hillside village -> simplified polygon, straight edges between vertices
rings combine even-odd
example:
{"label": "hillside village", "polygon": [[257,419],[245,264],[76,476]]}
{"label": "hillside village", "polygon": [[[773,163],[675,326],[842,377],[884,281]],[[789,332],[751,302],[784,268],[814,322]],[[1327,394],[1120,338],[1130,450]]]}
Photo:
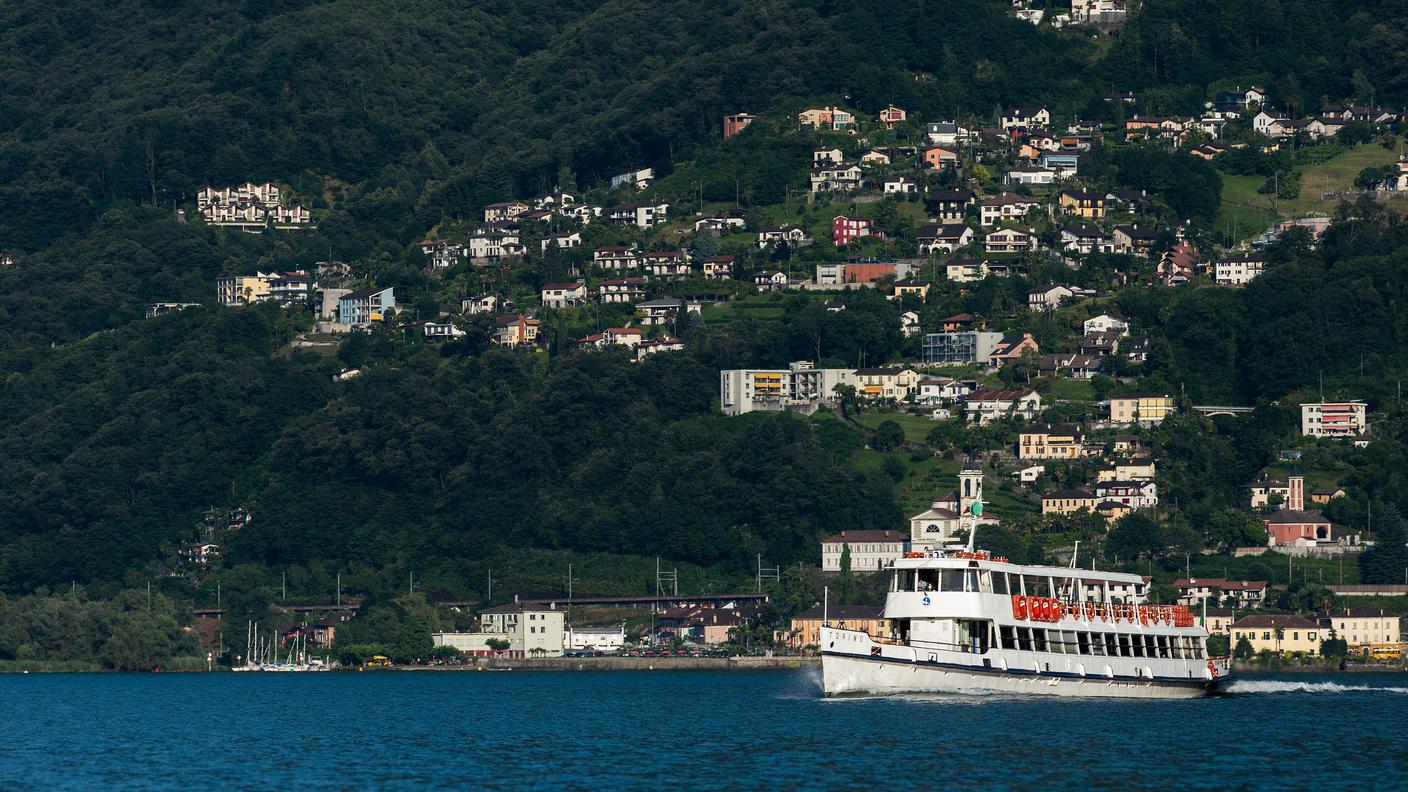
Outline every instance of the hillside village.
{"label": "hillside village", "polygon": [[[819,541],[816,557],[822,574],[847,576],[881,570],[897,558],[966,540],[960,518],[988,487],[1000,504],[979,525],[1093,540],[1154,529],[1169,518],[1155,429],[1180,413],[1237,418],[1251,406],[1194,404],[1175,392],[1142,390],[1141,369],[1152,351],[1144,328],[1112,307],[1121,289],[1241,288],[1274,266],[1265,249],[1290,232],[1311,246],[1334,221],[1328,214],[1287,217],[1268,228],[1210,229],[1194,183],[1223,158],[1334,156],[1354,146],[1389,145],[1408,119],[1400,110],[1329,104],[1304,119],[1277,109],[1262,87],[1215,89],[1202,116],[1145,116],[1124,110],[1134,95],[1109,96],[1122,121],[1087,121],[1040,106],[1010,107],[993,119],[919,120],[893,105],[870,117],[831,104],[782,115],[731,114],[722,118],[722,156],[765,129],[811,154],[779,205],[705,203],[680,177],[647,167],[612,176],[608,186],[491,203],[477,217],[439,226],[414,250],[439,299],[405,296],[336,262],[319,262],[304,271],[232,274],[213,284],[216,303],[233,307],[269,302],[311,317],[302,342],[312,346],[383,328],[420,336],[427,343],[469,343],[573,355],[620,349],[634,360],[688,349],[684,331],[780,308],[797,317],[810,306],[837,321],[849,311],[887,318],[890,352],[860,348],[861,361],[795,360],[782,367],[721,369],[716,403],[723,416],[780,411],[834,414],[869,433],[872,448],[936,447],[945,461],[912,483],[903,465],[896,472],[916,507],[906,527],[840,531]],[[1295,465],[1246,483],[1245,510],[1226,541],[1200,550],[1233,558],[1354,559],[1372,542],[1364,526],[1340,524],[1317,509],[1346,494],[1337,486],[1308,487]],[[625,628],[581,640],[554,609],[512,605],[484,611],[482,633],[437,633],[436,643],[474,654],[627,650]],[[1187,605],[1208,605],[1221,633],[1262,650],[1318,653],[1319,641],[1267,641],[1297,616],[1232,616],[1223,606],[1252,610],[1272,604],[1287,584],[1188,575],[1172,582],[1165,595]],[[307,209],[283,206],[276,184],[201,190],[198,211],[205,222],[250,231],[313,227]],[[1368,404],[1352,398],[1301,403],[1300,438],[1363,449],[1373,441]],[[741,611],[681,611],[647,642],[714,646],[731,642],[748,617]],[[1408,192],[1408,154],[1388,168],[1365,169],[1360,197],[1385,201]],[[195,578],[219,562],[221,534],[207,527],[200,540],[183,548],[177,565]],[[1353,634],[1355,652],[1398,642],[1398,620],[1383,630],[1328,626],[1335,616],[1322,608],[1318,630]],[[1120,150],[1164,172],[1168,193],[1108,167]],[[1118,564],[1121,545],[1134,557],[1167,541],[1126,538],[1106,544],[1105,560]],[[803,649],[812,614],[798,614],[784,644]],[[552,636],[525,638],[516,619],[544,619]],[[853,604],[854,619],[884,634],[877,610]],[[336,619],[317,623],[315,641],[331,644]],[[153,317],[196,305],[162,302],[148,310]],[[1085,18],[1111,21],[1110,10],[1093,3]],[[953,493],[924,492],[945,479],[957,481]],[[1351,596],[1355,584],[1331,584],[1335,596]],[[1382,621],[1361,607],[1344,617]],[[362,373],[347,367],[335,378],[343,382]],[[1282,462],[1295,463],[1302,451],[1282,451]],[[1148,575],[1141,599],[1157,596]],[[441,309],[454,293],[458,310]],[[1269,618],[1276,630],[1254,629]]]}
{"label": "hillside village", "polygon": [[1408,433],[1404,250],[1408,250],[1408,106],[1392,2],[1212,4],[1180,0],[1027,0],[847,7],[783,0],[738,4],[534,4],[528,1],[483,9],[397,3],[88,7],[77,28],[41,6],[7,14],[16,90],[1,130],[0,395],[12,457],[0,475],[0,670],[76,661],[115,669],[202,668],[246,654],[252,630],[353,663],[587,652],[812,652],[823,610],[882,636],[886,565],[967,542],[1019,564],[1088,567],[1139,579],[1122,597],[1196,614],[1243,660],[1392,661],[1408,606]]}

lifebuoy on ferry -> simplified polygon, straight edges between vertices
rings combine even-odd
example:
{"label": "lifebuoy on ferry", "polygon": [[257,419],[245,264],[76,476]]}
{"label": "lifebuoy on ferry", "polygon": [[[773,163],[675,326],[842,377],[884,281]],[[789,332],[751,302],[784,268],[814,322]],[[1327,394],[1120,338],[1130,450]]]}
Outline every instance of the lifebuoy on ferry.
{"label": "lifebuoy on ferry", "polygon": [[1021,620],[1027,619],[1027,604],[1026,597],[1019,595],[1013,595],[1012,600],[1013,618]]}
{"label": "lifebuoy on ferry", "polygon": [[1217,670],[1216,665],[1212,660],[1208,660],[1207,667],[1212,677],[1215,678],[1219,675]]}

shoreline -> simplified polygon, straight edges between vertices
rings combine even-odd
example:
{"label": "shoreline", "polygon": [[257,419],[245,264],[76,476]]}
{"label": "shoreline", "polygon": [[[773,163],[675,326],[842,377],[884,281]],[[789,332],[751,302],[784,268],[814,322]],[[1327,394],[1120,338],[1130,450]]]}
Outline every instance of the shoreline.
{"label": "shoreline", "polygon": [[[584,658],[551,657],[537,658],[472,658],[463,664],[443,665],[396,665],[378,669],[333,667],[332,672],[347,673],[392,671],[399,672],[462,672],[485,671],[668,671],[691,670],[780,671],[820,667],[820,656],[728,657],[640,657],[609,656]],[[1343,668],[1329,668],[1313,665],[1288,664],[1275,668],[1252,663],[1235,663],[1232,670],[1240,676],[1248,677],[1287,674],[1323,674],[1408,673],[1408,666],[1377,664],[1370,665],[1350,664]],[[128,672],[99,668],[20,669],[0,667],[0,675],[45,675],[89,673],[104,674],[138,673],[185,674],[229,673],[230,669],[219,667],[208,671],[204,669],[162,669]]]}
{"label": "shoreline", "polygon": [[[585,671],[722,670],[757,671],[794,670],[821,665],[819,656],[737,657],[635,657],[610,656],[606,657],[577,658],[557,657],[508,659],[504,658],[473,658],[464,664],[444,665],[394,665],[386,668],[334,667],[330,671],[337,673],[379,672],[389,671],[406,672],[505,671],[518,670]],[[230,668],[218,667],[208,671],[204,669],[156,669],[148,671],[121,671],[97,667],[87,668],[21,669],[0,667],[0,675],[115,674],[131,673],[150,674],[186,674],[231,673]]]}
{"label": "shoreline", "polygon": [[576,658],[556,657],[510,659],[502,658],[476,658],[462,665],[424,666],[393,666],[391,670],[420,672],[427,671],[498,671],[521,670],[584,671],[715,670],[793,670],[821,665],[819,656],[735,657],[637,657],[608,656],[604,657]]}

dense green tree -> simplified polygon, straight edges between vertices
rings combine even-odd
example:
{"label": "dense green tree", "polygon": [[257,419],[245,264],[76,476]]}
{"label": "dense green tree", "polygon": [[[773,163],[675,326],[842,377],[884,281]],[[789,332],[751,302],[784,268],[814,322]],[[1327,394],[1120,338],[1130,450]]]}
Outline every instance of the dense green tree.
{"label": "dense green tree", "polygon": [[877,451],[891,451],[902,445],[905,439],[903,429],[895,421],[887,420],[878,425],[870,441],[870,446]]}
{"label": "dense green tree", "polygon": [[1386,505],[1377,511],[1374,522],[1375,528],[1375,544],[1363,556],[1360,562],[1361,576],[1366,583],[1401,583],[1408,578],[1408,534],[1402,514],[1396,505]]}

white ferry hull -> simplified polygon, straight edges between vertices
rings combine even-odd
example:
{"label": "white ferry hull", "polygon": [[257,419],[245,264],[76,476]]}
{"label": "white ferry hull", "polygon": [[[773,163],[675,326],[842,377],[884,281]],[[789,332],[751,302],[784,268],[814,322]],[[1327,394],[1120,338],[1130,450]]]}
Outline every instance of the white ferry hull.
{"label": "white ferry hull", "polygon": [[823,652],[822,661],[824,695],[829,696],[879,694],[925,693],[1046,695],[1050,696],[1154,699],[1184,699],[1204,697],[1214,692],[1221,681],[1189,680],[1125,680],[1090,677],[983,670]]}

